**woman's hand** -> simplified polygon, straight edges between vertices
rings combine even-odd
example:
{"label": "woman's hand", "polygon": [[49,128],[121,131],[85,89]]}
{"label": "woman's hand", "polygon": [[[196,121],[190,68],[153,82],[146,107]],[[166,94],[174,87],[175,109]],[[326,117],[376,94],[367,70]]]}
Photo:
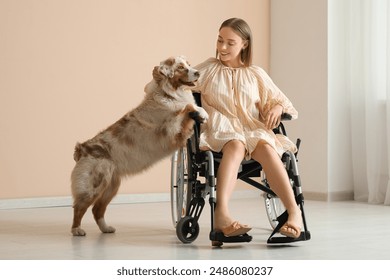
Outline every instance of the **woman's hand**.
{"label": "woman's hand", "polygon": [[281,120],[281,116],[283,112],[283,108],[280,104],[276,104],[273,108],[272,107],[266,116],[265,121],[266,128],[268,129],[272,129],[278,126]]}

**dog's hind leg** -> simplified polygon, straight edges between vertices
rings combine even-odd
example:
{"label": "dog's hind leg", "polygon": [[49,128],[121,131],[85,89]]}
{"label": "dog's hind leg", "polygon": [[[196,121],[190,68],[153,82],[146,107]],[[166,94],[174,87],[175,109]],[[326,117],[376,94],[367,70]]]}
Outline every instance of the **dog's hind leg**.
{"label": "dog's hind leg", "polygon": [[72,183],[71,187],[74,201],[73,205],[74,211],[73,222],[71,231],[74,236],[82,236],[86,235],[85,231],[80,227],[82,219],[87,210],[101,195],[104,189],[106,188],[108,179],[106,179],[107,173],[110,179],[111,175],[110,170],[105,162],[101,160],[92,158],[84,158],[77,162],[75,167],[72,172],[71,179]]}
{"label": "dog's hind leg", "polygon": [[96,222],[100,230],[104,233],[115,233],[115,228],[107,225],[105,221],[104,216],[107,206],[111,202],[112,198],[116,195],[120,185],[120,179],[119,175],[114,172],[112,175],[111,180],[107,185],[100,197],[96,200],[92,209],[93,214]]}
{"label": "dog's hind leg", "polygon": [[87,194],[83,195],[79,194],[74,198],[74,207],[73,205],[74,210],[73,225],[72,223],[71,233],[75,236],[85,236],[86,234],[84,230],[80,228],[81,222],[82,219],[89,206],[92,204],[93,200],[94,199],[90,198]]}
{"label": "dog's hind leg", "polygon": [[80,228],[81,222],[82,219],[89,206],[93,203],[94,199],[93,194],[89,191],[91,183],[90,176],[91,171],[89,163],[86,159],[78,162],[72,172],[71,179],[72,183],[71,186],[73,198],[74,202],[73,203],[74,212],[73,217],[73,223],[71,229],[71,233],[75,236],[85,236],[86,234],[84,230]]}

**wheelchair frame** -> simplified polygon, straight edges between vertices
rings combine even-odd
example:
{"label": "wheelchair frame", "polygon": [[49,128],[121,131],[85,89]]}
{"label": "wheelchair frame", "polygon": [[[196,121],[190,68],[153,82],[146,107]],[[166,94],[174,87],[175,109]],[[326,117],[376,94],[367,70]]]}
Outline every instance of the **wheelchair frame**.
{"label": "wheelchair frame", "polygon": [[[222,232],[218,232],[214,230],[214,212],[216,204],[216,174],[222,154],[209,151],[200,151],[199,146],[200,125],[195,123],[194,130],[194,134],[187,142],[186,147],[180,149],[172,156],[171,165],[171,200],[172,220],[175,227],[178,239],[184,243],[192,243],[198,236],[200,230],[198,221],[205,205],[205,199],[209,194],[209,202],[211,209],[211,230],[209,235],[210,241],[217,241],[221,246],[223,243],[244,242],[250,242],[253,238],[247,234],[229,237],[225,236]],[[302,192],[301,182],[297,165],[297,153],[287,152],[283,154],[281,159],[285,166],[295,196],[296,202],[299,206],[302,214],[303,228],[301,235],[297,238],[274,236],[287,221],[288,214],[280,200],[271,189],[262,171],[261,165],[254,160],[244,161],[241,165],[237,178],[264,192],[263,193],[268,218],[273,231],[267,241],[268,244],[279,243],[286,243],[309,240],[311,235],[307,227],[304,209],[304,200]],[[273,131],[287,136],[283,123]],[[195,100],[200,106],[200,93],[194,93]],[[262,177],[261,182],[254,180],[253,177]],[[283,115],[283,119],[291,119],[291,116]],[[300,145],[300,139],[297,139],[297,146],[298,150]],[[204,182],[200,181],[198,177],[204,177]]]}

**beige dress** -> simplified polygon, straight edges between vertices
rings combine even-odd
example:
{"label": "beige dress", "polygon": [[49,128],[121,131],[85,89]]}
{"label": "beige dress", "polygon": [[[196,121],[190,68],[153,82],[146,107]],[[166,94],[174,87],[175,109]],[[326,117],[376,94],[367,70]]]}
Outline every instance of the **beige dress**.
{"label": "beige dress", "polygon": [[195,67],[201,73],[200,78],[194,90],[201,92],[202,106],[209,114],[209,119],[207,123],[202,126],[200,138],[200,148],[203,150],[221,151],[224,145],[229,141],[234,139],[242,141],[246,148],[246,159],[250,159],[251,155],[259,141],[263,140],[270,144],[277,152],[280,156],[287,150],[295,151],[296,147],[287,137],[277,134],[276,136],[273,131],[266,128],[264,124],[264,118],[269,110],[276,104],[282,105],[284,113],[289,113],[295,120],[298,114],[290,101],[273,82],[264,70],[257,66],[253,66],[237,68],[232,68],[225,66],[216,58],[211,58]]}

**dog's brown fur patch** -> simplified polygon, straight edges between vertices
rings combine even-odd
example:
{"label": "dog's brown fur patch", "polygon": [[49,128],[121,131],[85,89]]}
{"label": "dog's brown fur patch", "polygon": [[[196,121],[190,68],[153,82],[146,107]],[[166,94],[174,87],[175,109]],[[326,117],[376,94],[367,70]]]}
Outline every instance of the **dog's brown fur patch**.
{"label": "dog's brown fur patch", "polygon": [[80,143],[76,144],[75,150],[74,153],[74,159],[75,161],[79,161],[81,157],[85,157],[90,156],[96,158],[104,158],[109,159],[110,157],[110,149],[111,149],[109,144],[103,140],[99,140],[96,144],[94,141],[88,141],[84,143],[80,144]]}

